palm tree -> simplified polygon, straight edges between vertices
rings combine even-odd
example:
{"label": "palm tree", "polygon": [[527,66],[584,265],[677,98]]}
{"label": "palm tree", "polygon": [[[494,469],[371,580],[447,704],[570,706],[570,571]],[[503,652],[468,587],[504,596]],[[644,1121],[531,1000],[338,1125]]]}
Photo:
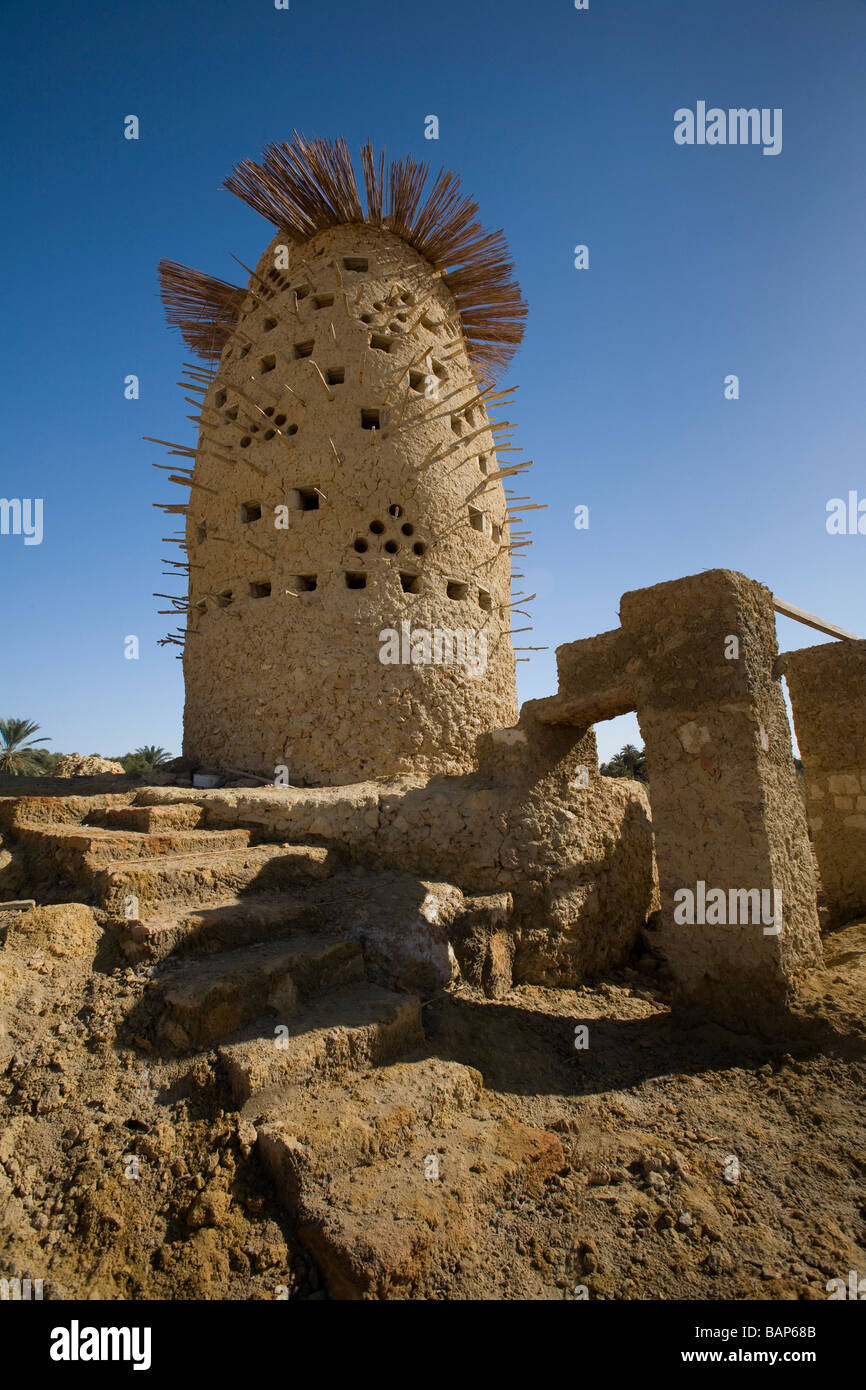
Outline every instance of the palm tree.
{"label": "palm tree", "polygon": [[30,737],[38,731],[39,725],[29,720],[12,718],[0,720],[0,737],[2,741],[0,748],[0,772],[10,775],[37,775],[44,770],[35,754],[46,751],[36,749],[36,744],[51,740],[46,737],[34,740]]}
{"label": "palm tree", "polygon": [[135,750],[135,756],[139,757],[148,768],[155,770],[166,765],[172,758],[171,753],[159,746],[146,745]]}
{"label": "palm tree", "polygon": [[600,772],[604,775],[614,777],[624,777],[644,782],[649,782],[645,751],[631,744],[626,744],[609,762],[601,765]]}

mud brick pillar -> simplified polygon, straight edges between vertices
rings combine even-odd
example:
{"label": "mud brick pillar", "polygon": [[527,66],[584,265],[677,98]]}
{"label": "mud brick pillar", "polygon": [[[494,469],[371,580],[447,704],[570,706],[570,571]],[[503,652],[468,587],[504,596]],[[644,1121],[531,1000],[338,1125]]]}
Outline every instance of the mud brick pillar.
{"label": "mud brick pillar", "polygon": [[[740,1031],[773,1032],[789,1013],[798,977],[821,962],[814,867],[779,678],[773,673],[777,652],[772,594],[765,587],[733,571],[717,570],[625,594],[620,602],[621,629],[558,649],[559,691],[552,699],[536,702],[537,717],[544,722],[581,724],[636,709],[646,748],[661,900],[663,946],[678,987],[678,1011],[697,1020],[708,1019]],[[762,890],[771,909],[780,893],[781,923],[778,934],[766,934],[760,911]],[[679,890],[691,891],[695,921],[676,921],[675,910],[685,905]],[[714,889],[725,906],[719,921],[715,904],[701,915],[700,904]]]}
{"label": "mud brick pillar", "polygon": [[788,653],[784,659],[803,767],[808,812],[829,921],[832,926],[866,915],[866,641],[836,641]]}
{"label": "mud brick pillar", "polygon": [[[697,1018],[704,1015],[735,1028],[771,1032],[789,1008],[798,975],[821,963],[814,868],[780,683],[773,670],[777,652],[772,594],[767,588],[733,571],[716,570],[623,595],[620,611],[623,632],[632,638],[638,659],[633,675],[638,721],[645,741],[660,879],[663,945],[678,983],[681,1007]],[[759,889],[781,894],[781,925],[778,934],[766,934],[762,921],[681,924],[675,920],[675,893],[689,888],[699,898],[701,884],[724,892],[727,916],[748,917],[742,893]]]}

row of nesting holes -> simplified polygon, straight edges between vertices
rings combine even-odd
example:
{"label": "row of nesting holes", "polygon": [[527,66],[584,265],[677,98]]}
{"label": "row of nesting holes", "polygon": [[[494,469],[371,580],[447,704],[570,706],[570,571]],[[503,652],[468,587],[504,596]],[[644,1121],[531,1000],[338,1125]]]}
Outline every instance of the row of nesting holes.
{"label": "row of nesting holes", "polygon": [[[470,590],[469,583],[449,579],[446,583],[446,596],[453,601],[463,601],[469,598]],[[296,593],[316,591],[318,584],[318,575],[295,575],[288,581]],[[344,571],[345,586],[349,589],[358,590],[366,588],[368,576],[363,572]],[[420,575],[408,572],[399,572],[399,578],[404,592],[419,593]],[[249,595],[257,599],[271,596],[271,583],[267,580],[258,580],[249,583]],[[478,604],[483,611],[492,612],[492,599],[489,592],[478,588]],[[217,596],[218,607],[227,608],[234,600],[234,592],[227,589]],[[203,599],[196,605],[198,613],[205,614],[207,606]]]}

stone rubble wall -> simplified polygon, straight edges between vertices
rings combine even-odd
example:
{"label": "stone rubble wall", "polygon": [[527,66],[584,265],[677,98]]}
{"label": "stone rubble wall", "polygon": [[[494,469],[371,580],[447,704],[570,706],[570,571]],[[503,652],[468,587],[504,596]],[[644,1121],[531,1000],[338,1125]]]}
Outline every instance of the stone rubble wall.
{"label": "stone rubble wall", "polygon": [[836,926],[866,914],[866,641],[835,641],[787,653],[783,659],[803,766],[803,778],[807,806],[829,923]]}

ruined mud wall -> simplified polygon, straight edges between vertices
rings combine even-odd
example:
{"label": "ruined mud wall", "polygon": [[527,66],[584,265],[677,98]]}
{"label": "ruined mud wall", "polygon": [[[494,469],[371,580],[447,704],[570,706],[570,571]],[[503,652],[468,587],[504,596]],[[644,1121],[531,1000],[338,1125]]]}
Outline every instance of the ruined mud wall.
{"label": "ruined mud wall", "polygon": [[[399,237],[376,227],[354,225],[331,228],[291,251],[290,270],[277,270],[279,235],[261,258],[237,325],[206,395],[187,523],[191,610],[184,659],[186,689],[184,754],[215,770],[244,769],[270,777],[284,764],[293,783],[331,785],[401,774],[460,773],[471,769],[476,736],[516,719],[515,667],[510,638],[510,576],[505,493],[497,480],[469,503],[466,498],[497,468],[494,443],[450,294],[428,263]],[[413,631],[443,629],[486,639],[486,663],[381,663],[382,630],[401,630],[405,620]]]}
{"label": "ruined mud wall", "polygon": [[803,763],[807,807],[828,915],[832,925],[849,921],[866,912],[866,642],[837,641],[789,653],[783,658],[791,697],[796,732]]}

